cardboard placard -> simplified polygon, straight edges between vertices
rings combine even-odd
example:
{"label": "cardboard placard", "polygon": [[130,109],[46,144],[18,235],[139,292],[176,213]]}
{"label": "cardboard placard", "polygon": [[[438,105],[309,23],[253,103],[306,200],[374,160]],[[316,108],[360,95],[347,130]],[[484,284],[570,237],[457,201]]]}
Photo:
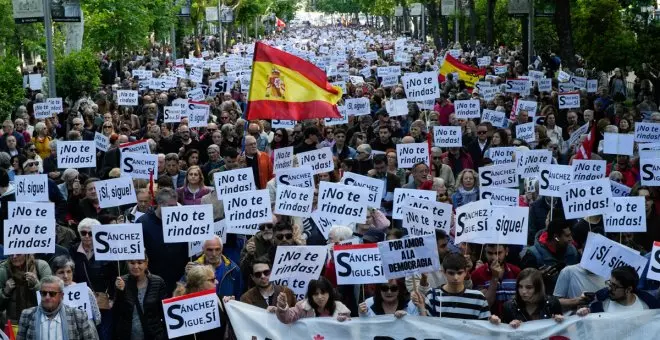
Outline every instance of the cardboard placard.
{"label": "cardboard placard", "polygon": [[300,166],[310,166],[315,174],[326,172],[334,171],[334,166],[333,155],[330,147],[325,147],[320,149],[299,153],[297,156]]}
{"label": "cardboard placard", "polygon": [[460,126],[436,126],[433,128],[434,136],[434,146],[443,147],[462,147],[462,134]]}
{"label": "cardboard placard", "polygon": [[606,214],[609,210],[612,203],[612,198],[610,181],[604,178],[602,179],[571,183],[561,186],[561,197],[563,205],[565,217],[571,219],[602,214]]}
{"label": "cardboard placard", "polygon": [[542,164],[539,179],[539,196],[560,197],[561,193],[560,189],[562,186],[571,182],[573,177],[573,167],[568,165],[546,164]]}
{"label": "cardboard placard", "polygon": [[187,242],[200,240],[202,241],[211,239],[213,235],[213,208],[211,204],[205,204],[201,205],[163,207],[162,206],[163,238],[165,243],[170,243]]}
{"label": "cardboard placard", "polygon": [[285,169],[276,171],[275,176],[277,185],[289,185],[301,187],[306,188],[314,187],[314,183],[313,178],[314,172],[310,166],[300,166],[298,167]]}
{"label": "cardboard placard", "polygon": [[131,177],[123,176],[117,178],[94,182],[95,186],[100,208],[106,208],[138,203],[137,202],[136,194]]}
{"label": "cardboard placard", "polygon": [[573,176],[573,182],[579,182],[599,179],[605,177],[606,171],[606,161],[602,160],[573,160],[572,164]]}
{"label": "cardboard placard", "polygon": [[36,174],[34,175],[16,175],[14,180],[15,188],[15,200],[18,202],[49,202],[48,177],[46,174]]}
{"label": "cardboard placard", "polygon": [[409,189],[399,188],[395,188],[394,193],[394,199],[392,217],[394,219],[403,219],[403,207],[407,205],[405,202],[408,199],[412,198],[425,200],[432,201],[436,201],[436,194],[434,191],[424,190]]}
{"label": "cardboard placard", "polygon": [[197,333],[221,327],[219,300],[215,289],[211,289],[204,291],[198,292],[163,300],[162,302],[164,317],[168,338],[174,338]]}
{"label": "cardboard placard", "polygon": [[415,237],[409,237],[395,240],[379,242],[378,247],[380,251],[384,272],[384,276],[388,279],[394,279],[411,275],[437,271],[440,267],[440,263],[437,251],[437,244],[434,234]]}
{"label": "cardboard placard", "polygon": [[299,297],[304,298],[309,281],[318,278],[324,266],[327,253],[327,246],[278,246],[274,258],[270,281],[276,284],[290,288]]}
{"label": "cardboard placard", "polygon": [[603,216],[604,220],[604,226],[605,232],[646,232],[647,230],[645,203],[645,198],[640,196],[635,196],[631,197],[612,197],[612,208],[608,213]]}
{"label": "cardboard placard", "polygon": [[645,257],[641,256],[628,248],[599,234],[589,232],[581,260],[580,265],[583,268],[606,279],[610,279],[611,269],[626,265],[633,267],[637,272],[640,277],[648,261]]}
{"label": "cardboard placard", "polygon": [[138,178],[150,180],[153,176],[153,180],[157,180],[158,170],[158,155],[154,154],[150,154],[129,152],[121,152],[121,158],[120,169],[122,175],[130,176],[132,178]]}
{"label": "cardboard placard", "polygon": [[346,185],[367,188],[369,191],[368,202],[368,206],[375,209],[379,209],[381,205],[385,189],[385,183],[383,180],[357,174],[350,172],[345,172],[339,183]]}
{"label": "cardboard placard", "polygon": [[291,147],[286,147],[273,150],[274,159],[273,164],[273,170],[274,172],[285,169],[293,167],[293,161],[294,159],[293,154],[294,154],[292,145]]}
{"label": "cardboard placard", "polygon": [[96,149],[94,141],[58,141],[57,146],[57,163],[58,169],[65,169],[72,168],[76,169],[81,168],[96,168]]}
{"label": "cardboard placard", "polygon": [[432,72],[414,73],[407,73],[402,76],[402,81],[406,94],[406,98],[410,101],[418,101],[439,98],[440,94],[437,72],[430,71]]}
{"label": "cardboard placard", "polygon": [[457,119],[464,119],[479,118],[481,117],[480,102],[479,100],[456,100],[454,103],[454,108]]}
{"label": "cardboard placard", "polygon": [[309,217],[312,212],[312,205],[314,194],[314,188],[302,188],[294,186],[278,185],[276,191],[275,209],[274,211],[276,214],[283,215],[305,217]]}
{"label": "cardboard placard", "polygon": [[361,187],[352,186],[322,181],[319,185],[318,202],[317,207],[319,216],[347,223],[355,222],[356,223],[365,223],[369,198],[369,189]]}
{"label": "cardboard placard", "polygon": [[398,167],[400,168],[407,169],[412,168],[415,164],[419,163],[423,163],[429,166],[429,158],[428,143],[410,143],[408,144],[396,144],[397,156]]}
{"label": "cardboard placard", "polygon": [[488,238],[489,229],[487,220],[491,217],[491,203],[489,199],[482,199],[477,201],[466,204],[456,209],[455,220],[456,234],[455,243],[470,242],[473,240]]}
{"label": "cardboard placard", "polygon": [[55,252],[55,232],[55,221],[48,219],[25,219],[22,218],[18,219],[4,220],[4,255],[25,254],[38,254],[40,253],[51,254]]}
{"label": "cardboard placard", "polygon": [[377,244],[373,244],[339,245],[335,245],[333,250],[335,265],[335,271],[338,285],[359,284],[382,283],[388,282],[384,276],[380,252]]}
{"label": "cardboard placard", "polygon": [[214,173],[213,180],[217,197],[220,201],[224,196],[224,195],[256,190],[257,188],[255,184],[254,175],[252,168],[240,168],[232,170],[219,172]]}
{"label": "cardboard placard", "polygon": [[[249,191],[226,195],[222,198],[225,210],[225,222],[229,228],[227,233],[234,233],[252,235],[259,230],[251,227],[247,229],[247,226],[252,226],[256,224],[272,222],[272,216],[270,196],[268,189]],[[233,227],[246,226],[246,230],[235,229]]]}
{"label": "cardboard placard", "polygon": [[101,261],[145,260],[144,249],[144,242],[142,226],[139,222],[131,224],[92,225],[92,233],[95,259]]}

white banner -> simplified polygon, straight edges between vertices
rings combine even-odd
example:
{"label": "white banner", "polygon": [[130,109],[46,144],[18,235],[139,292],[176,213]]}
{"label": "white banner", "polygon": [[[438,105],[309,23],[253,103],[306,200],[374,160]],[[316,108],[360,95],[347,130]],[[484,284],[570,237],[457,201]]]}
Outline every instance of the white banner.
{"label": "white banner", "polygon": [[106,208],[137,203],[136,195],[131,177],[123,176],[121,177],[102,181],[98,181],[94,183],[95,186],[100,208]]}
{"label": "white banner", "polygon": [[117,104],[120,106],[137,106],[138,104],[138,91],[134,90],[118,90],[117,93]]}
{"label": "white banner", "polygon": [[273,260],[273,264],[270,281],[289,288],[296,294],[299,300],[305,297],[308,283],[314,279],[318,279],[324,266],[328,249],[326,246],[278,246]]}
{"label": "white banner", "polygon": [[56,233],[54,220],[46,219],[22,219],[4,220],[4,255],[23,254],[36,254],[40,253],[51,254],[55,252],[55,240]]}
{"label": "white banner", "polygon": [[110,141],[108,137],[98,132],[96,132],[94,141],[95,141],[96,148],[101,151],[106,152],[108,151],[110,145]]}
{"label": "white banner", "polygon": [[566,184],[561,187],[561,197],[566,218],[571,219],[602,214],[606,214],[610,208],[612,198],[611,187],[608,179],[602,179]]}
{"label": "white banner", "polygon": [[647,221],[646,221],[645,198],[641,196],[635,196],[631,197],[612,197],[612,208],[604,216],[604,226],[605,232],[646,232]]}
{"label": "white banner", "polygon": [[527,246],[529,207],[509,207],[493,206],[489,223],[493,223],[494,237],[489,243]]}
{"label": "white banner", "polygon": [[560,197],[560,187],[571,182],[573,177],[573,167],[568,165],[546,164],[542,164],[541,167],[539,179],[539,196]]}
{"label": "white banner", "polygon": [[338,285],[360,284],[383,283],[387,282],[384,276],[380,252],[377,244],[371,243],[372,244],[340,245],[335,245],[333,251],[333,255],[335,263],[335,271]]}
{"label": "white banner", "polygon": [[302,188],[294,186],[278,185],[276,191],[276,198],[275,202],[274,213],[281,215],[308,217],[312,214],[312,206],[314,194],[314,188]]}
{"label": "white banner", "polygon": [[344,172],[343,176],[339,183],[346,185],[367,188],[369,191],[368,202],[368,206],[376,209],[380,208],[385,188],[385,183],[383,180],[357,174],[350,172]]}
{"label": "white banner", "polygon": [[494,110],[484,109],[481,118],[481,122],[489,122],[495,127],[504,127],[508,126],[508,120],[506,117],[506,113]]}
{"label": "white banner", "polygon": [[182,118],[182,109],[178,107],[172,106],[165,106],[164,109],[164,122],[167,123],[180,123]]}
{"label": "white banner", "polygon": [[163,300],[162,303],[167,334],[170,339],[183,336],[197,333],[221,327],[220,314],[219,298],[216,294],[215,288],[208,290],[167,299]]}
{"label": "white banner", "polygon": [[319,216],[347,223],[355,222],[356,223],[365,223],[366,220],[367,208],[369,204],[369,189],[361,187],[351,186],[323,181],[319,183],[318,194],[318,202],[317,207]]}
{"label": "white banner", "polygon": [[434,233],[429,235],[414,237],[408,237],[401,239],[379,242],[378,247],[380,251],[384,272],[384,276],[388,279],[394,279],[417,274],[430,272],[439,270],[440,266],[440,262],[437,251],[437,244]]}
{"label": "white banner", "polygon": [[15,188],[15,200],[18,202],[49,202],[48,191],[48,178],[46,174],[39,174],[35,175],[17,175],[14,182]]}
{"label": "white banner", "polygon": [[414,236],[421,236],[435,233],[434,218],[431,211],[414,208],[410,206],[403,206],[403,228],[407,231],[407,235],[411,237]]}
{"label": "white banner", "polygon": [[408,199],[412,198],[425,200],[430,201],[436,201],[436,191],[424,190],[409,189],[399,188],[395,188],[394,193],[393,202],[394,200],[393,206],[392,219],[403,219],[403,207],[407,205],[405,202]]}
{"label": "white banner", "polygon": [[58,169],[65,169],[72,168],[76,169],[81,168],[96,168],[96,149],[94,141],[57,141],[57,163]]}
{"label": "white banner", "polygon": [[437,72],[430,71],[432,72],[414,73],[407,73],[402,76],[402,81],[408,101],[421,101],[429,99],[434,99],[440,97],[438,78]]}
{"label": "white banner", "polygon": [[433,200],[418,199],[410,197],[404,201],[404,207],[401,212],[405,215],[405,206],[429,211],[432,215],[434,229],[444,230],[449,235],[453,208],[451,204],[444,203]]}
{"label": "white banner", "polygon": [[154,154],[150,154],[129,152],[121,152],[121,162],[120,167],[122,175],[126,175],[134,178],[150,180],[153,175],[153,181],[157,180],[158,168],[158,155]]}
{"label": "white banner", "polygon": [[8,216],[10,220],[15,219],[19,219],[23,218],[30,219],[46,219],[55,220],[55,212],[54,203],[50,202],[46,203],[24,202],[18,202],[10,201],[5,203],[9,204],[8,205]]}
{"label": "white banner", "polygon": [[457,119],[461,119],[480,118],[481,114],[480,109],[480,100],[456,100],[454,103],[454,108]]}
{"label": "white banner", "polygon": [[635,136],[634,141],[640,143],[655,143],[660,142],[660,123],[635,122]]}
{"label": "white banner", "polygon": [[580,94],[576,92],[569,92],[565,93],[560,93],[558,96],[559,110],[563,109],[580,108]]}
{"label": "white banner", "polygon": [[606,279],[609,279],[612,269],[626,265],[633,267],[637,272],[640,278],[648,262],[648,260],[631,249],[607,238],[599,234],[589,232],[581,260],[580,266]]}
{"label": "white banner", "polygon": [[287,169],[293,167],[293,163],[294,159],[293,154],[294,154],[292,145],[291,147],[286,147],[273,150],[274,161],[273,162],[273,171],[276,172],[280,170]]}
{"label": "white banner", "polygon": [[513,163],[515,164],[516,162],[514,158],[516,150],[516,147],[494,147],[489,149],[490,151],[490,157],[494,165]]}
{"label": "white banner", "polygon": [[660,158],[640,158],[640,170],[641,184],[649,186],[660,186]]}
{"label": "white banner", "polygon": [[605,177],[606,169],[606,160],[573,160],[572,164],[573,172],[573,181],[577,182],[600,179]]}
{"label": "white banner", "polygon": [[243,168],[219,172],[214,173],[213,180],[218,200],[222,200],[225,195],[256,190],[253,171],[251,167],[247,168]]}
{"label": "white banner", "polygon": [[164,207],[160,208],[162,213],[163,237],[165,243],[170,243],[187,242],[200,240],[202,241],[211,239],[213,235],[213,208],[211,204],[205,204],[203,205],[181,206]]}
{"label": "white banner", "polygon": [[134,223],[132,224],[93,225],[92,228],[94,252],[96,260],[103,261],[144,260],[144,241],[141,223]]}
{"label": "white banner", "polygon": [[531,143],[535,141],[536,140],[535,133],[535,124],[534,122],[530,122],[528,123],[520,124],[516,125],[516,138],[526,142]]}
{"label": "white banner", "polygon": [[518,174],[521,178],[538,177],[540,173],[540,165],[545,163],[546,164],[550,164],[553,158],[550,150],[531,150],[527,151],[516,151],[517,166],[517,170]]}
{"label": "white banner", "polygon": [[[268,189],[262,190],[250,191],[227,195],[222,198],[225,211],[225,221],[230,230],[227,232],[244,234],[243,233],[231,228],[235,226],[249,226],[255,224],[272,222],[272,216],[270,196]],[[256,233],[254,229],[247,230]],[[253,234],[247,232],[245,234],[249,235]]]}
{"label": "white banner", "polygon": [[492,165],[478,168],[479,172],[479,184],[481,188],[490,187],[517,187],[519,183],[518,182],[517,171],[515,163],[507,163],[509,164]]}
{"label": "white banner", "polygon": [[462,134],[460,126],[436,126],[433,128],[434,138],[434,146],[443,147],[462,147]]}
{"label": "white banner", "polygon": [[605,154],[624,155],[633,156],[634,139],[634,135],[630,134],[626,134],[612,133],[606,132],[604,135],[603,152]]}
{"label": "white banner", "polygon": [[399,168],[407,169],[412,168],[415,164],[420,163],[424,163],[429,167],[429,160],[428,143],[410,143],[408,144],[396,144],[397,158]]}
{"label": "white banner", "polygon": [[489,231],[487,221],[491,214],[491,203],[489,199],[483,199],[466,204],[456,209],[455,220],[456,236],[455,243],[471,242],[473,240],[487,238]]}
{"label": "white banner", "polygon": [[332,151],[330,147],[325,147],[320,149],[304,152],[297,154],[297,158],[300,166],[304,166],[308,165],[311,167],[315,174],[326,172],[334,171],[334,164]]}
{"label": "white banner", "polygon": [[314,187],[314,183],[313,178],[314,172],[310,166],[301,166],[293,168],[289,168],[281,170],[275,172],[276,184],[279,185],[289,185],[301,187],[305,188]]}
{"label": "white banner", "polygon": [[370,106],[369,99],[365,97],[358,98],[345,99],[345,105],[346,111],[348,116],[357,116],[366,115],[370,114]]}

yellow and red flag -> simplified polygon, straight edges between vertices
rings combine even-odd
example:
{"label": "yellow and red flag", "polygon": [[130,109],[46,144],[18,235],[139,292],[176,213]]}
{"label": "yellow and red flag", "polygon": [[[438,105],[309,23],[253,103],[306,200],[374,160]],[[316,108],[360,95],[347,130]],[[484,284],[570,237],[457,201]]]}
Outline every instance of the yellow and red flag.
{"label": "yellow and red flag", "polygon": [[336,105],[343,95],[340,87],[334,86],[328,82],[325,72],[314,65],[298,57],[269,46],[261,42],[257,42],[255,47],[247,110],[247,120],[261,119],[302,120],[316,118],[342,118]]}
{"label": "yellow and red flag", "polygon": [[276,27],[280,30],[286,27],[287,26],[285,22],[279,18],[276,17]]}
{"label": "yellow and red flag", "polygon": [[440,76],[440,81],[444,82],[447,74],[453,73],[457,73],[460,80],[463,80],[468,87],[474,88],[477,82],[486,75],[486,70],[473,67],[464,64],[449,54],[448,53],[445,57],[443,64],[439,70]]}

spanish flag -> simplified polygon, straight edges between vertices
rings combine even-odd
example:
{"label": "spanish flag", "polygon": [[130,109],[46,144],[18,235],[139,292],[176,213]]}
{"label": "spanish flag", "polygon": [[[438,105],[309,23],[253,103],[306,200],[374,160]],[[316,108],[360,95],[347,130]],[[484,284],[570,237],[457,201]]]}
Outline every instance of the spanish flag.
{"label": "spanish flag", "polygon": [[459,80],[463,80],[468,87],[474,88],[476,84],[480,79],[486,75],[486,70],[473,67],[463,64],[458,60],[449,54],[446,54],[443,64],[439,70],[440,76],[440,81],[444,82],[447,74],[454,73],[458,73]]}
{"label": "spanish flag", "polygon": [[247,120],[261,119],[302,120],[316,118],[342,118],[336,105],[342,96],[341,88],[328,83],[325,72],[314,65],[300,58],[269,46],[261,42],[256,42],[253,63],[247,110]]}

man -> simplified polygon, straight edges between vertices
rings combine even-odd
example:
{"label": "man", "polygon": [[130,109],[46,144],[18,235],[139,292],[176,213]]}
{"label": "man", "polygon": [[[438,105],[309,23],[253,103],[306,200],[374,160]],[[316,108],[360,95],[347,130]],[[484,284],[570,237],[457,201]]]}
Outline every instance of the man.
{"label": "man", "polygon": [[135,223],[136,220],[146,213],[148,213],[151,207],[151,197],[147,188],[142,188],[137,190],[136,195],[137,200],[137,204],[134,206],[125,210],[123,214],[125,219],[126,223]]}
{"label": "man", "polygon": [[184,184],[186,175],[186,171],[180,170],[179,159],[178,154],[174,153],[170,153],[165,156],[165,164],[166,174],[172,178],[172,182],[176,188],[181,188]]}
{"label": "man", "polygon": [[212,144],[207,147],[208,161],[204,164],[203,164],[201,168],[208,185],[208,183],[212,183],[212,179],[209,173],[214,170],[219,168],[224,165],[224,161],[220,157],[220,146]]}
{"label": "man", "polygon": [[484,247],[486,255],[487,262],[475,269],[471,276],[474,287],[480,290],[485,296],[490,306],[491,313],[500,316],[502,315],[504,303],[512,299],[516,294],[516,280],[520,272],[520,268],[512,264],[506,263],[506,258],[509,253],[509,249],[507,245],[486,244]]}
{"label": "man", "polygon": [[248,134],[253,137],[257,140],[257,149],[262,152],[269,152],[270,149],[267,135],[261,133],[259,124],[255,123],[250,123],[248,127]]}
{"label": "man", "polygon": [[26,130],[26,126],[25,121],[21,118],[17,118],[15,121],[15,131],[23,136],[25,143],[29,143],[31,140],[31,134]]}
{"label": "man", "polygon": [[72,124],[72,130],[78,131],[81,135],[82,139],[87,141],[94,140],[95,134],[95,133],[89,130],[85,129],[83,119],[79,117],[77,117],[73,119]]}
{"label": "man", "polygon": [[465,285],[465,281],[468,265],[465,257],[459,254],[448,254],[442,262],[443,272],[447,280],[447,283],[437,288],[431,289],[424,298],[418,291],[412,293],[414,303],[418,306],[421,316],[427,316],[479,320],[486,320],[490,317],[490,313],[487,301],[483,294],[479,290],[466,289]]}
{"label": "man", "polygon": [[58,168],[57,163],[57,140],[53,140],[49,142],[50,151],[50,155],[43,160],[43,167],[44,173],[46,173],[50,179],[56,180],[61,177],[61,173]]}
{"label": "man", "polygon": [[190,264],[197,265],[210,265],[214,270],[217,281],[216,292],[218,296],[233,296],[239,299],[243,291],[243,279],[241,275],[240,268],[230,259],[223,255],[223,246],[222,241],[219,236],[214,235],[212,239],[205,241],[203,245],[203,253],[195,262]]}
{"label": "man", "polygon": [[378,129],[379,133],[379,137],[371,142],[370,145],[373,150],[383,151],[384,152],[389,149],[396,149],[395,145],[391,138],[391,131],[389,127],[390,126],[382,125]]}
{"label": "man", "polygon": [[576,130],[580,128],[579,124],[578,123],[578,116],[576,112],[574,111],[569,111],[566,116],[567,121],[567,125],[562,131],[564,140],[567,141],[569,140],[571,134]]}
{"label": "man", "polygon": [[271,252],[271,250],[274,246],[274,223],[265,223],[260,225],[259,226],[259,231],[251,238],[247,242],[241,251],[240,258],[240,266],[244,273],[250,272],[250,266],[254,260],[261,257],[265,257],[272,261],[274,259],[268,257]]}
{"label": "man", "polygon": [[340,128],[336,128],[334,132],[335,142],[334,146],[332,146],[332,151],[334,156],[338,158],[341,161],[348,158],[353,159],[356,157],[356,150],[350,146],[346,145],[346,131]]}
{"label": "man", "polygon": [[455,177],[450,166],[442,162],[442,150],[438,147],[431,147],[431,159],[432,167],[431,173],[433,177],[443,179],[447,190],[447,196],[451,197],[455,190]]}
{"label": "man", "polygon": [[188,255],[188,243],[164,243],[163,232],[162,208],[165,207],[177,206],[177,192],[170,188],[160,188],[155,196],[157,207],[140,217],[136,222],[142,224],[145,251],[149,260],[149,268],[151,272],[163,278],[167,286],[168,291],[171,292],[176,288],[176,283],[184,274],[184,269],[187,263]]}
{"label": "man", "polygon": [[276,312],[277,297],[283,292],[286,296],[288,306],[293,307],[296,303],[296,296],[288,287],[272,284],[269,279],[271,274],[270,260],[264,257],[261,257],[254,260],[251,265],[250,278],[254,284],[254,287],[250,289],[241,296],[240,301],[251,305],[265,309],[269,312]]}
{"label": "man", "polygon": [[[121,151],[119,147],[111,147],[104,155],[102,164],[102,169],[100,175],[102,179],[108,179],[109,173],[112,169],[120,167],[121,155]],[[122,134],[117,137],[117,145],[120,145],[129,141],[129,136]]]}
{"label": "man", "polygon": [[455,177],[457,177],[460,172],[465,169],[471,169],[478,170],[478,168],[475,169],[474,163],[472,158],[470,154],[462,147],[448,147],[449,150],[441,155],[442,161],[445,165],[446,164],[451,167]]}
{"label": "man", "polygon": [[272,165],[270,158],[266,153],[262,152],[257,149],[257,140],[252,136],[245,136],[245,163],[247,167],[251,167],[254,175],[255,183],[259,189],[265,189],[269,180],[272,176],[273,172]]}
{"label": "man", "polygon": [[584,268],[579,264],[568,266],[561,270],[557,279],[553,295],[558,298],[560,303],[565,310],[576,310],[580,305],[584,305],[591,302],[591,297],[587,297],[584,293],[594,293],[606,287],[605,281],[603,278]]}
{"label": "man", "polygon": [[393,206],[393,197],[395,189],[401,187],[399,178],[395,175],[388,172],[387,169],[387,160],[385,155],[380,154],[373,157],[373,162],[374,168],[368,172],[368,176],[382,180],[384,182],[385,190],[382,198],[381,205],[385,212],[391,214]]}
{"label": "man", "polygon": [[204,133],[200,137],[199,145],[200,149],[198,149],[200,152],[199,157],[199,164],[203,164],[207,162],[210,156],[200,151],[208,150],[209,145],[215,144],[213,142],[212,136],[214,132],[219,131],[216,123],[211,122],[208,123]]}
{"label": "man", "polygon": [[241,165],[239,162],[238,150],[231,148],[233,149],[227,149],[226,148],[224,158],[223,156],[224,165],[220,166],[218,170],[219,172],[231,170],[239,168]]}
{"label": "man", "polygon": [[371,158],[372,150],[370,144],[362,144],[357,147],[356,162],[354,166],[356,173],[363,175],[368,175],[369,170],[373,169],[373,162]]}
{"label": "man", "polygon": [[17,339],[26,340],[34,340],[51,339],[58,340],[62,339],[75,340],[90,340],[98,339],[98,335],[96,330],[89,321],[86,311],[71,307],[63,303],[64,289],[64,282],[59,278],[55,276],[47,276],[41,279],[40,293],[41,297],[41,303],[39,306],[26,309],[22,312],[19,323]]}
{"label": "man", "polygon": [[484,155],[485,150],[490,146],[490,139],[488,135],[489,125],[488,123],[480,123],[477,127],[477,139],[469,144],[467,145],[467,149],[473,161],[474,166],[477,168],[483,166],[482,160]]}
{"label": "man", "polygon": [[192,149],[199,150],[199,142],[191,137],[190,128],[186,124],[181,124],[178,129],[178,133],[180,137],[181,145],[179,152],[182,152],[184,154],[188,151]]}
{"label": "man", "polygon": [[577,312],[578,315],[583,316],[589,313],[599,313],[603,312],[612,313],[647,310],[660,308],[660,304],[657,299],[648,293],[636,290],[639,279],[638,272],[632,267],[626,265],[612,269],[610,280],[606,281],[607,287],[600,290],[595,294],[595,301],[588,307],[580,308]]}
{"label": "man", "polygon": [[419,189],[421,185],[425,182],[429,181],[429,173],[430,173],[428,165],[424,162],[420,162],[415,164],[411,169],[413,180],[405,185],[404,184],[404,188],[409,189]]}
{"label": "man", "polygon": [[156,156],[158,156],[158,170],[157,168],[158,176],[159,178],[164,175],[166,175],[166,170],[165,161],[166,155],[162,153],[160,153]]}
{"label": "man", "polygon": [[13,135],[16,139],[18,149],[22,149],[25,145],[25,141],[22,134],[18,132],[14,131],[14,124],[9,118],[3,122],[3,133],[0,137],[0,151],[9,152],[6,141],[8,136]]}
{"label": "man", "polygon": [[[442,265],[441,265],[438,271],[426,273],[420,275],[416,274],[406,277],[405,280],[407,290],[412,293],[414,287],[413,282],[413,278],[418,281],[417,288],[419,293],[424,296],[433,288],[439,287],[447,283],[447,278],[445,277]],[[449,237],[443,230],[436,229],[435,233],[439,259],[442,264],[444,259],[450,252],[448,247]]]}
{"label": "man", "polygon": [[303,141],[299,144],[294,147],[294,154],[302,153],[303,152],[312,151],[317,149],[317,145],[319,141],[320,131],[315,127],[312,126],[305,129],[303,136]]}
{"label": "man", "polygon": [[355,125],[348,130],[346,135],[346,139],[350,141],[354,134],[358,132],[362,133],[362,135],[366,136],[366,141],[373,140],[375,136],[374,135],[374,131],[370,128],[373,122],[372,116],[368,115],[363,115],[358,117],[359,124]]}
{"label": "man", "polygon": [[434,110],[439,113],[438,118],[438,124],[441,126],[450,126],[449,117],[454,111],[454,107],[452,103],[448,100],[448,96],[444,93],[441,93],[438,103],[434,106]]}

